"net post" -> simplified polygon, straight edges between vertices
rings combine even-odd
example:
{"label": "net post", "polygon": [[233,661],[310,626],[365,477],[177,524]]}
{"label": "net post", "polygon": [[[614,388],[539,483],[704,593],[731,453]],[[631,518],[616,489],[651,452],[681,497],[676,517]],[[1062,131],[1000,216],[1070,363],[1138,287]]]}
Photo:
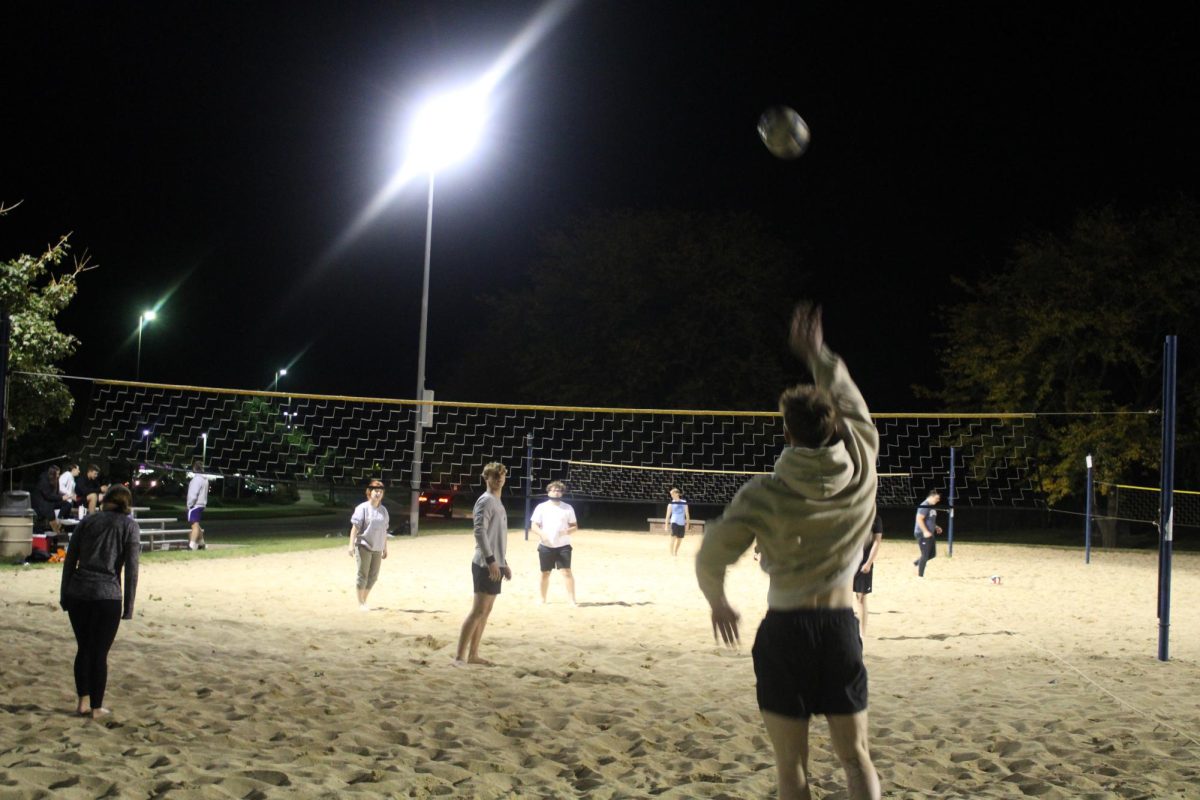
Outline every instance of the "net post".
{"label": "net post", "polygon": [[524,539],[528,542],[531,525],[531,496],[533,477],[533,433],[527,433],[525,437],[526,450],[525,457],[525,473],[526,477],[525,484],[525,528]]}
{"label": "net post", "polygon": [[957,448],[952,446],[950,450],[949,478],[948,497],[948,538],[947,557],[952,559],[953,553],[954,528],[955,520],[955,479],[956,473],[955,468],[956,452]]}
{"label": "net post", "polygon": [[1085,564],[1090,564],[1090,556],[1092,532],[1092,518],[1094,499],[1093,457],[1089,453],[1086,457],[1086,475],[1085,540]]}
{"label": "net post", "polygon": [[1159,576],[1159,615],[1158,660],[1166,662],[1169,656],[1170,601],[1174,511],[1173,500],[1176,407],[1176,376],[1177,336],[1169,335],[1165,338],[1163,354],[1163,397],[1162,452],[1160,474],[1161,485],[1159,519],[1160,541]]}

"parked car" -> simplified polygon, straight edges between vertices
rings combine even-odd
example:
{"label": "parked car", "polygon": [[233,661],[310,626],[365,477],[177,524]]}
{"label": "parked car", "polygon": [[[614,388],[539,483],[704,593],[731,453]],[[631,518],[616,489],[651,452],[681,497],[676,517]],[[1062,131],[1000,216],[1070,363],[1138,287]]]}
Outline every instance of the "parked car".
{"label": "parked car", "polygon": [[449,520],[453,516],[454,494],[452,490],[430,488],[421,492],[419,496],[419,516],[426,516],[431,514],[439,515]]}

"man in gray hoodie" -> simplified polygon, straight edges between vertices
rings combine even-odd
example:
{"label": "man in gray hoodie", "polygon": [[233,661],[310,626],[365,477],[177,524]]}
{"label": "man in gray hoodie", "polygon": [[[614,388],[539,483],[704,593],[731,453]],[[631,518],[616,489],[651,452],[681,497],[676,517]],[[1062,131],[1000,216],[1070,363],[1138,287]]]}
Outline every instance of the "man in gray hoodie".
{"label": "man in gray hoodie", "polygon": [[880,783],[869,754],[867,728],[867,677],[853,604],[852,582],[875,514],[876,470],[879,438],[865,402],[840,358],[824,346],[820,309],[805,303],[798,305],[792,320],[791,349],[808,365],[816,384],[790,387],[779,397],[786,444],[771,474],[754,478],[741,488],[720,520],[709,526],[696,561],[699,584],[711,607],[713,630],[730,647],[738,646],[738,613],[728,604],[724,589],[725,571],[757,540],[761,568],[769,574],[768,613],[761,623],[753,649],[758,702],[776,757],[780,799],[808,799],[808,723],[813,713],[826,716],[833,748],[846,773],[850,798],[880,798]]}

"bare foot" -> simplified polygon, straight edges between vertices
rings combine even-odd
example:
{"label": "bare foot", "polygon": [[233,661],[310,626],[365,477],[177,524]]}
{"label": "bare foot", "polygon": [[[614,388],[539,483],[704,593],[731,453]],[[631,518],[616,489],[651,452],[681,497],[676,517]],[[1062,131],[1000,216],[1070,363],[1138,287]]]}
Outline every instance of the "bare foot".
{"label": "bare foot", "polygon": [[467,662],[456,657],[451,661],[451,666],[457,668],[467,667]]}
{"label": "bare foot", "polygon": [[478,656],[470,657],[467,663],[485,666],[494,666],[494,663],[490,661]]}
{"label": "bare foot", "polygon": [[101,719],[112,714],[109,709],[101,707],[102,708],[93,708],[91,711],[91,715],[92,719]]}

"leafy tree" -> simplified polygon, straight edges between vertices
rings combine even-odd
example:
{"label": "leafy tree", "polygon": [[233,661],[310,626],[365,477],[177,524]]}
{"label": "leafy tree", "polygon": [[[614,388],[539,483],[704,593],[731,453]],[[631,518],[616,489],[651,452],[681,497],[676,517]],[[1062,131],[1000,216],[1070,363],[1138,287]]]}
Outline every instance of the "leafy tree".
{"label": "leafy tree", "polygon": [[[1161,445],[1161,415],[1148,413],[1162,408],[1161,352],[1165,334],[1180,335],[1180,375],[1188,376],[1200,344],[1196,309],[1200,307],[1200,205],[1181,199],[1167,207],[1127,217],[1110,208],[1080,213],[1065,235],[1043,234],[1020,241],[1006,267],[973,284],[958,281],[968,298],[949,310],[944,338],[943,396],[947,403],[999,411],[1030,411],[1056,414],[1040,418],[1039,460],[1042,488],[1051,504],[1083,491],[1085,454],[1094,454],[1097,481],[1156,480]],[[1200,474],[1197,449],[1197,424],[1200,420],[1200,382],[1180,380],[1177,468],[1180,486],[1194,485]]]}
{"label": "leafy tree", "polygon": [[[61,378],[58,363],[73,354],[78,344],[76,337],[58,330],[55,320],[74,298],[77,290],[77,276],[90,269],[86,256],[64,267],[70,250],[68,233],[40,255],[20,255],[10,260],[0,261],[0,308],[12,319],[8,368],[9,395],[6,414],[9,427],[4,433],[19,437],[32,429],[69,418],[73,405],[73,398]],[[0,217],[12,209],[0,206]]]}
{"label": "leafy tree", "polygon": [[786,350],[784,324],[803,277],[798,256],[749,215],[619,211],[593,214],[544,239],[541,257],[532,268],[528,285],[485,299],[492,315],[486,340],[500,344],[500,353],[474,353],[466,359],[457,394],[468,394],[482,373],[495,378],[485,399],[564,404],[694,408],[764,407],[796,369]]}

